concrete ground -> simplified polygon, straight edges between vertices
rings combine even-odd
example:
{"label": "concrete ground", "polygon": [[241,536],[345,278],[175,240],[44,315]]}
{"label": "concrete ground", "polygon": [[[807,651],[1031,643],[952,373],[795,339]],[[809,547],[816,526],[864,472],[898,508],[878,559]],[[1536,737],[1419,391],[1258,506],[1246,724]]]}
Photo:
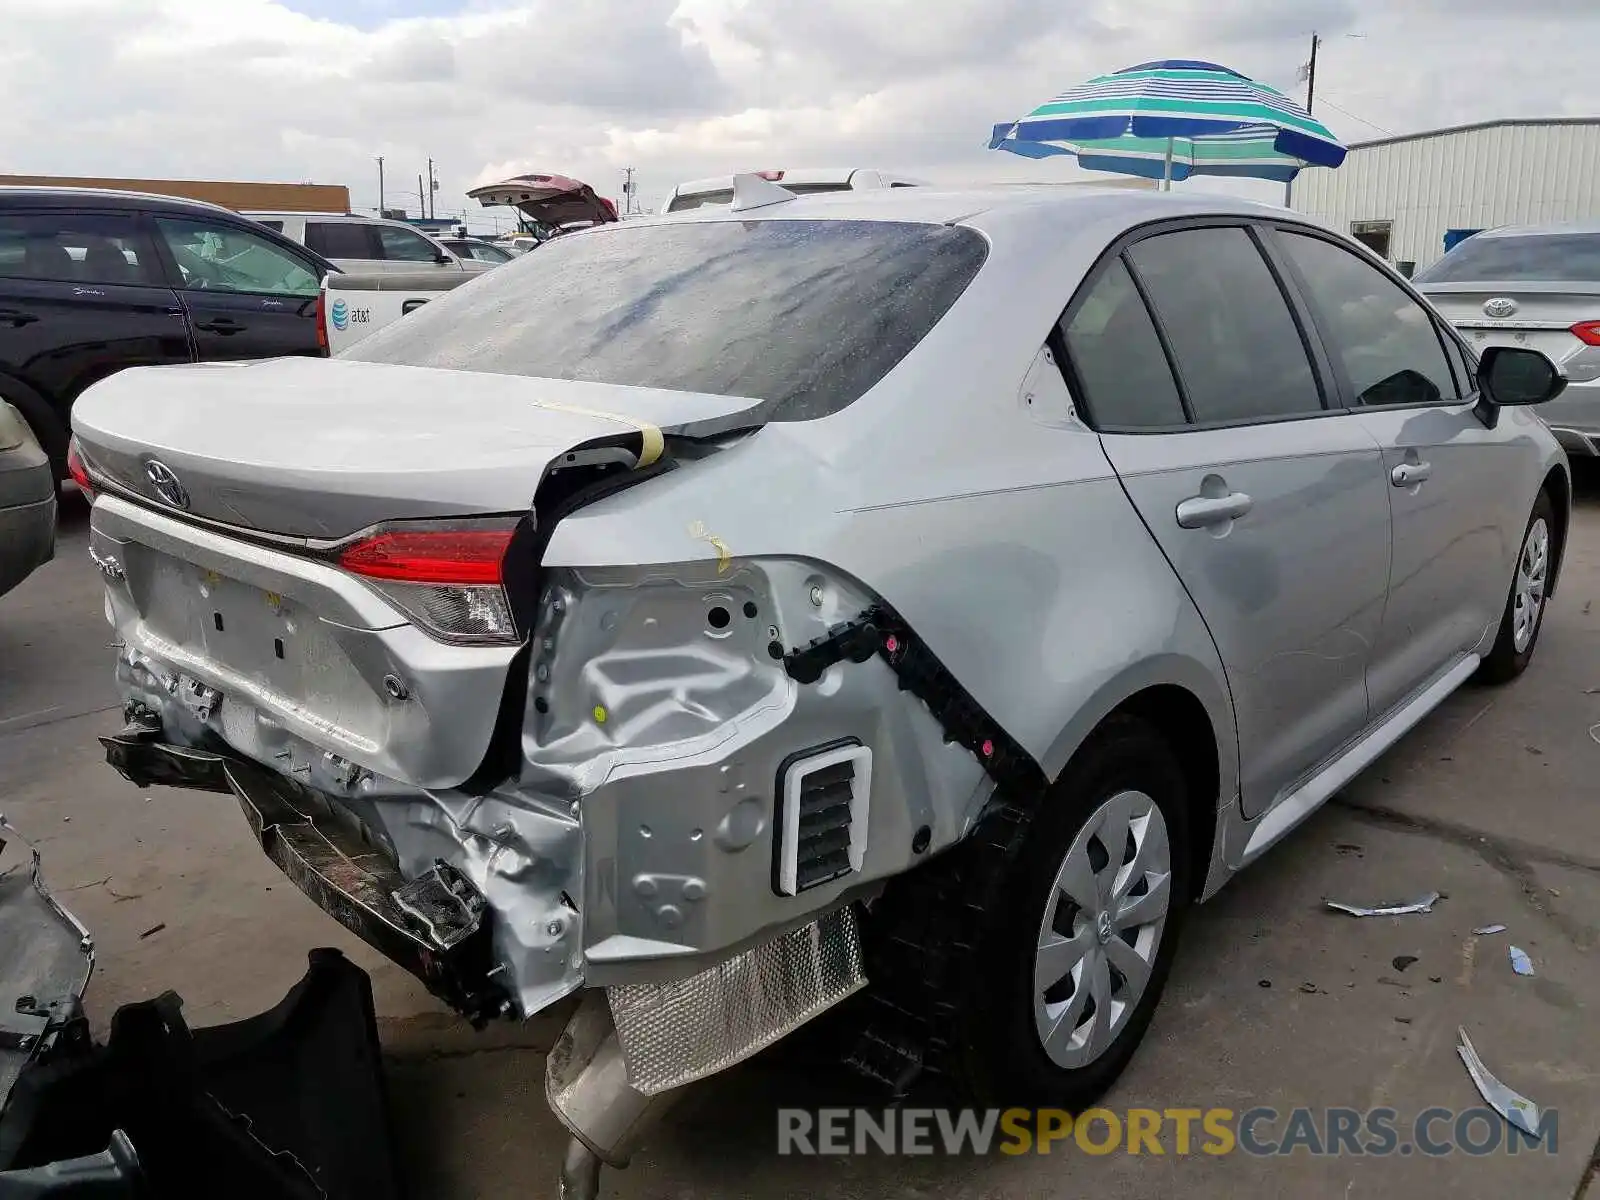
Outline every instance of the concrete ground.
{"label": "concrete ground", "polygon": [[[1165,1001],[1134,1064],[1106,1102],[1109,1108],[1393,1107],[1403,1124],[1434,1105],[1464,1110],[1481,1104],[1454,1052],[1457,1026],[1465,1026],[1493,1072],[1560,1117],[1557,1153],[1326,1158],[1175,1155],[1090,1157],[1069,1146],[1046,1157],[809,1159],[775,1154],[776,1107],[833,1091],[834,1076],[763,1058],[693,1091],[627,1172],[607,1173],[608,1195],[795,1197],[1296,1197],[1337,1200],[1366,1196],[1600,1197],[1595,1171],[1600,1104],[1600,748],[1590,731],[1600,716],[1600,474],[1584,472],[1568,562],[1532,669],[1508,689],[1465,688],[1287,842],[1192,916]],[[0,603],[0,809],[42,846],[51,884],[96,934],[101,957],[88,1000],[101,1024],[118,1004],[176,988],[196,1025],[240,1017],[273,1004],[302,973],[308,948],[335,944],[372,972],[396,1111],[397,1141],[420,1198],[550,1196],[564,1140],[543,1104],[543,1058],[561,1015],[476,1035],[313,907],[260,855],[233,804],[213,795],[130,787],[104,766],[94,736],[118,727],[98,579],[86,557],[82,501],[70,498],[58,559]],[[1360,921],[1325,911],[1322,899],[1397,900],[1436,890],[1446,895],[1430,915]],[[1518,978],[1506,962],[1511,940],[1531,954],[1538,976]],[[1510,933],[1477,938],[1471,930],[1497,921]]]}

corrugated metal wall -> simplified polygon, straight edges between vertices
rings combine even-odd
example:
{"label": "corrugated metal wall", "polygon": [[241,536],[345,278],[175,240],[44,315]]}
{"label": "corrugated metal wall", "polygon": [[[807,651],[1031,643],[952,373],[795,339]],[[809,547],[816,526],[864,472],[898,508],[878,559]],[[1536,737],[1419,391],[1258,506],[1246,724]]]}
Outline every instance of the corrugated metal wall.
{"label": "corrugated metal wall", "polygon": [[1425,266],[1442,256],[1445,230],[1489,228],[1497,225],[1600,218],[1600,121],[1582,123],[1505,125],[1429,135],[1353,148],[1342,166],[1336,170],[1308,169],[1294,182],[1292,207],[1348,233],[1354,221],[1392,221],[1390,259]]}

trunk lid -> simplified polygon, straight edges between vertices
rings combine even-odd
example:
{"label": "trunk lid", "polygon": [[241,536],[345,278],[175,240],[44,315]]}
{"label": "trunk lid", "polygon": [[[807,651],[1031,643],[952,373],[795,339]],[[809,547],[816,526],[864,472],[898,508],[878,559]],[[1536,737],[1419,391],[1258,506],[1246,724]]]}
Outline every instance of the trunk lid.
{"label": "trunk lid", "polygon": [[613,203],[597,195],[592,186],[568,177],[551,174],[527,174],[471,190],[466,194],[487,207],[504,206],[514,207],[531,221],[548,228],[555,228],[579,222],[597,224],[614,222],[619,219]]}
{"label": "trunk lid", "polygon": [[665,435],[706,433],[740,423],[759,401],[693,393],[353,361],[295,358],[260,362],[127,369],[90,388],[76,403],[72,420],[84,460],[103,478],[166,510],[261,532],[306,539],[337,539],[390,520],[525,512],[547,470],[564,466],[608,462],[643,467],[660,458]]}
{"label": "trunk lid", "polygon": [[1528,347],[1541,351],[1567,370],[1570,382],[1583,383],[1600,378],[1600,347],[1588,346],[1571,331],[1576,324],[1600,321],[1600,282],[1474,281],[1422,284],[1419,289],[1479,353],[1492,346]]}

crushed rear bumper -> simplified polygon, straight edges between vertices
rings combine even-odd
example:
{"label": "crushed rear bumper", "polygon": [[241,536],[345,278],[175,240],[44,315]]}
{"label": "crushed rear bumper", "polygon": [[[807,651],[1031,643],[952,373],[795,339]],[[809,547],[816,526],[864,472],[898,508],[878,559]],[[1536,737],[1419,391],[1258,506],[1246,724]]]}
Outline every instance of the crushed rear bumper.
{"label": "crushed rear bumper", "polygon": [[463,874],[442,861],[414,880],[407,882],[376,836],[347,810],[335,808],[319,793],[254,764],[214,752],[160,742],[159,728],[134,721],[118,735],[101,738],[109,764],[138,786],[158,784],[233,794],[238,799],[248,824],[265,853],[303,893],[353,933],[424,982],[433,993],[477,1025],[512,1011],[511,996],[494,981],[490,916],[486,900]]}

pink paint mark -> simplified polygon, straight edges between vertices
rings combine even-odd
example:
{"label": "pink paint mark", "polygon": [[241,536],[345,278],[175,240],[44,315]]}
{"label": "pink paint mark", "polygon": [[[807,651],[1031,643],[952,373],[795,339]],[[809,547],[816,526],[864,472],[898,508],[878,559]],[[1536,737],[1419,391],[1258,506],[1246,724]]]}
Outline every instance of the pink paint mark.
{"label": "pink paint mark", "polygon": [[981,749],[984,757],[992,757],[994,750],[994,746],[992,740],[985,740],[982,745]]}
{"label": "pink paint mark", "polygon": [[889,653],[893,653],[897,651],[899,647],[898,638],[891,634],[886,640],[885,645],[886,649]]}

